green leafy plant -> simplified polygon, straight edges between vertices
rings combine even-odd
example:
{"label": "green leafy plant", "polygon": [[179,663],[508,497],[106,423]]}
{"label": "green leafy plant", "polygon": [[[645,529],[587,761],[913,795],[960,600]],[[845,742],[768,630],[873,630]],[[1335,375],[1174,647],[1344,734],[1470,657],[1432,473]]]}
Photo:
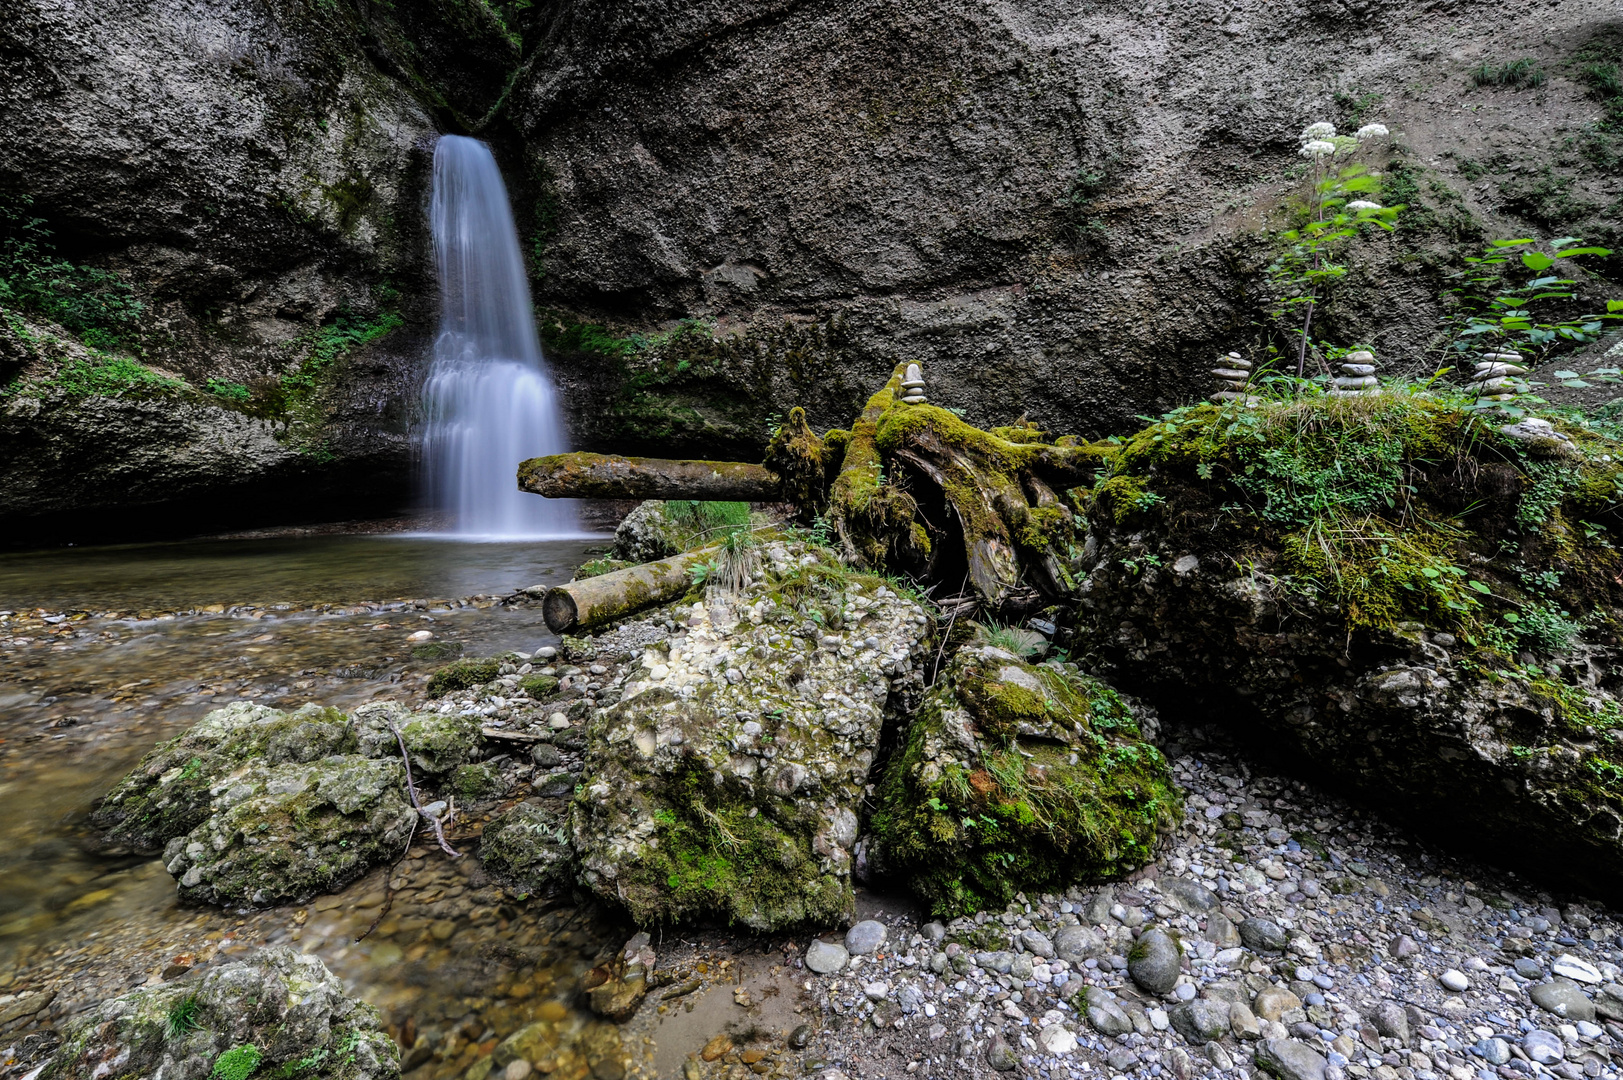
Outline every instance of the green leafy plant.
{"label": "green leafy plant", "polygon": [[1022,657],[1033,657],[1046,649],[1047,641],[1042,635],[1032,630],[995,624],[978,622],[972,624],[974,633],[973,639],[976,644],[998,648]]}
{"label": "green leafy plant", "polygon": [[209,378],[206,384],[207,390],[212,394],[231,402],[241,404],[246,403],[252,398],[252,392],[246,385],[213,378]]}
{"label": "green leafy plant", "polygon": [[0,306],[33,311],[63,327],[94,348],[109,349],[125,346],[136,337],[145,307],[135,298],[133,288],[112,271],[75,264],[58,256],[47,221],[32,212],[33,200],[25,195],[0,199]]}
{"label": "green leafy plant", "polygon": [[1461,284],[1445,293],[1459,304],[1448,349],[1455,361],[1464,362],[1484,352],[1514,351],[1528,357],[1534,363],[1543,362],[1551,353],[1595,341],[1608,323],[1623,317],[1623,301],[1607,300],[1605,313],[1574,314],[1577,279],[1561,276],[1562,260],[1586,256],[1607,257],[1610,249],[1584,246],[1578,237],[1561,237],[1541,246],[1531,238],[1492,240],[1479,256],[1466,257],[1467,268],[1458,275]]}
{"label": "green leafy plant", "polygon": [[1273,298],[1272,316],[1285,327],[1295,346],[1295,374],[1299,379],[1304,374],[1314,315],[1336,281],[1348,273],[1348,266],[1339,260],[1348,242],[1372,227],[1390,231],[1402,206],[1385,207],[1372,200],[1380,194],[1380,181],[1367,165],[1355,159],[1361,148],[1390,134],[1383,124],[1364,125],[1355,136],[1338,136],[1333,125],[1323,121],[1306,127],[1301,135],[1300,154],[1311,162],[1306,200],[1299,209],[1300,223],[1278,234],[1279,252],[1267,271]]}

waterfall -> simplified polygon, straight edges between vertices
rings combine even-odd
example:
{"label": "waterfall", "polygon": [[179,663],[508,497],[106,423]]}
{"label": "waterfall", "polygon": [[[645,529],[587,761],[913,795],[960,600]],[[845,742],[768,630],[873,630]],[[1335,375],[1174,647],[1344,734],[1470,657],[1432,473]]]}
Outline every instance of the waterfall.
{"label": "waterfall", "polygon": [[477,139],[442,135],[435,148],[430,215],[442,304],[440,330],[423,398],[426,415],[422,443],[429,505],[452,516],[452,531],[460,535],[499,538],[579,535],[574,504],[521,492],[516,485],[516,469],[523,459],[568,451],[567,433],[538,340],[523,260],[505,186],[489,148]]}

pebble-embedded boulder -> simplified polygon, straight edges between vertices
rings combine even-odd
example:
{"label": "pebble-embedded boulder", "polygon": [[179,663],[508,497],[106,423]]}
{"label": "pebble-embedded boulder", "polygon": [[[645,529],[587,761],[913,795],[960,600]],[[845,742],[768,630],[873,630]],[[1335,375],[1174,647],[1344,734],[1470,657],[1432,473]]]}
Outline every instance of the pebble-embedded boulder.
{"label": "pebble-embedded boulder", "polygon": [[478,717],[411,712],[395,701],[365,705],[352,716],[310,703],[291,713],[243,701],[212,712],[188,730],[151,751],[99,804],[90,818],[110,845],[161,851],[185,898],[206,903],[263,905],[299,899],[341,887],[403,848],[417,815],[408,798],[402,739],[418,783],[450,775],[481,753]]}
{"label": "pebble-embedded boulder", "polygon": [[904,743],[885,770],[873,823],[887,866],[942,915],[1008,903],[1018,891],[1041,892],[1121,874],[1148,861],[1157,842],[1178,819],[1182,805],[1162,753],[1146,738],[1133,709],[1113,690],[1062,663],[1032,664],[1005,649],[989,645],[961,648],[904,732]]}
{"label": "pebble-embedded boulder", "polygon": [[917,697],[929,621],[919,603],[897,593],[883,578],[850,572],[829,550],[790,540],[763,544],[757,570],[740,593],[675,610],[684,627],[671,641],[646,649],[639,665],[621,677],[619,702],[599,712],[591,722],[581,789],[572,811],[572,833],[585,881],[595,892],[623,903],[637,922],[708,920],[736,923],[761,932],[807,922],[832,923],[848,918],[853,908],[851,873],[864,789],[887,715]]}
{"label": "pebble-embedded boulder", "polygon": [[347,996],[340,981],[316,958],[285,947],[267,947],[244,959],[220,965],[195,978],[139,989],[100,1004],[68,1021],[62,1043],[40,1074],[41,1080],[75,1080],[92,1077],[165,1077],[174,1080],[206,1080],[232,1076],[280,1076],[327,1080],[395,1080],[401,1075],[397,1043],[383,1032],[376,1008]]}

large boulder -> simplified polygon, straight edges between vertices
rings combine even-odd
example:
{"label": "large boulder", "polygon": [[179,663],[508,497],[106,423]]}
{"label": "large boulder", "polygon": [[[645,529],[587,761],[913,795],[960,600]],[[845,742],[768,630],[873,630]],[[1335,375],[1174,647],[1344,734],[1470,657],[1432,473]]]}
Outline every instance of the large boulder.
{"label": "large boulder", "polygon": [[212,903],[271,904],[337,889],[398,852],[406,842],[416,813],[408,801],[401,738],[418,782],[448,775],[480,753],[479,719],[471,716],[412,713],[397,702],[365,705],[352,716],[311,704],[290,713],[251,703],[237,703],[212,712],[187,731],[152,750],[99,804],[90,818],[109,844],[164,851],[164,861],[188,899]]}
{"label": "large boulder", "polygon": [[282,1076],[324,1080],[392,1080],[400,1076],[399,1052],[393,1039],[381,1030],[378,1010],[345,994],[341,982],[316,958],[284,947],[268,947],[246,958],[218,966],[195,978],[140,989],[104,1002],[67,1022],[62,1043],[45,1067],[40,1080],[88,1080],[93,1077],[163,1077],[167,1080],[219,1080],[224,1077]]}
{"label": "large boulder", "polygon": [[406,844],[417,814],[407,800],[404,768],[399,761],[369,759],[355,755],[338,755],[303,765],[253,765],[214,784],[210,816],[186,834],[170,840],[164,852],[165,867],[177,879],[182,896],[192,901],[266,905],[334,891],[396,854]]}
{"label": "large boulder", "polygon": [[1623,891],[1623,749],[1612,735],[1620,719],[1618,631],[1623,621],[1623,522],[1614,497],[1623,474],[1623,443],[1598,429],[1556,421],[1561,438],[1531,445],[1460,398],[1391,392],[1352,398],[1315,398],[1181,409],[1122,444],[1092,494],[1079,630],[1092,667],[1136,694],[1229,726],[1270,753],[1283,755],[1446,838],[1601,894]]}
{"label": "large boulder", "polygon": [[885,770],[873,823],[887,868],[903,877],[937,914],[957,914],[1008,903],[1016,892],[1058,891],[1071,883],[1119,875],[1148,861],[1158,839],[1180,818],[1181,801],[1162,753],[1144,738],[1133,709],[1109,688],[1062,663],[1032,664],[1004,649],[988,645],[960,649],[904,733],[905,742]]}
{"label": "large boulder", "polygon": [[775,540],[755,553],[762,563],[739,595],[678,610],[686,632],[645,652],[640,665],[619,679],[621,699],[592,719],[582,781],[570,821],[584,881],[601,895],[623,902],[638,922],[712,918],[763,931],[805,922],[834,922],[850,916],[853,905],[851,873],[863,792],[886,718],[916,690],[929,622],[920,604],[896,593],[883,578],[851,572],[828,549]]}

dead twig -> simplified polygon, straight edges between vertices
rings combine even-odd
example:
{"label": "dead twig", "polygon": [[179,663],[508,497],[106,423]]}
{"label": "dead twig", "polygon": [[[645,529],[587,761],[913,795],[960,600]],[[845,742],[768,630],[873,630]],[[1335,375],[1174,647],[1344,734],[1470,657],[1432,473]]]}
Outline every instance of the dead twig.
{"label": "dead twig", "polygon": [[389,721],[386,726],[395,734],[404,759],[408,791],[411,801],[419,816],[429,821],[441,849],[454,859],[463,856],[451,847],[445,838],[443,828],[453,820],[455,815],[454,798],[447,801],[447,809],[443,816],[430,815],[421,806],[412,777],[409,754],[402,735],[393,722]]}

